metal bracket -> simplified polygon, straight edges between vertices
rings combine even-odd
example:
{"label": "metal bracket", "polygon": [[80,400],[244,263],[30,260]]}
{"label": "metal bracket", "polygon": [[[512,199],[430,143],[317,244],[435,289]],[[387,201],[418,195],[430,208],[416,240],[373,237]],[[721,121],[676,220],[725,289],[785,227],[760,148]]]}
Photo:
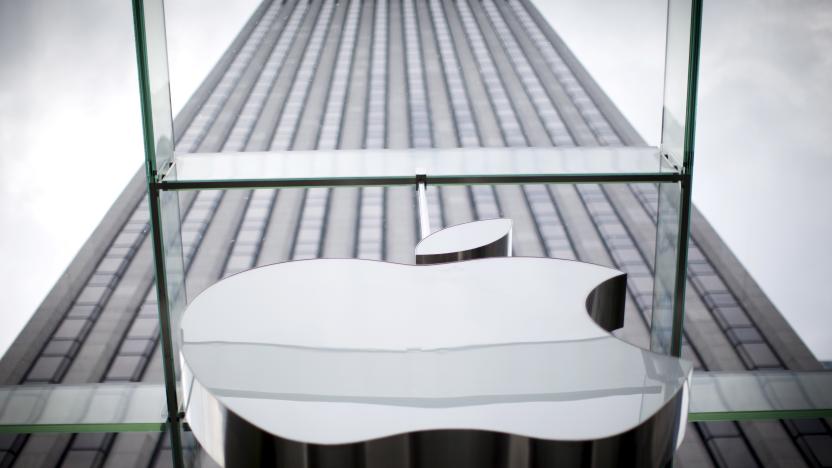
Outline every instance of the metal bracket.
{"label": "metal bracket", "polygon": [[157,181],[160,182],[164,181],[173,170],[175,166],[175,160],[172,160],[167,163],[167,165],[161,170],[157,172],[162,176],[157,178]]}
{"label": "metal bracket", "polygon": [[660,154],[664,159],[664,163],[668,165],[674,169],[677,173],[681,175],[684,171],[684,167],[681,163],[677,162],[675,158],[670,155],[669,152],[662,151]]}
{"label": "metal bracket", "polygon": [[427,195],[427,177],[425,171],[421,169],[417,169],[416,176],[416,182],[418,206],[419,212],[420,238],[423,239],[432,233],[431,232]]}

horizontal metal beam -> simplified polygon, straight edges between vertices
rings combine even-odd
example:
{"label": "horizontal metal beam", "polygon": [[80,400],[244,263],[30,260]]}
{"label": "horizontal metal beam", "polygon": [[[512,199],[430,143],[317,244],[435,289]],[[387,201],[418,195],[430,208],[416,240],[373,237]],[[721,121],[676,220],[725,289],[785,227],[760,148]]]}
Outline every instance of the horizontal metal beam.
{"label": "horizontal metal beam", "polygon": [[703,412],[689,412],[688,416],[689,422],[728,421],[767,420],[802,419],[828,418],[832,417],[832,409],[812,409],[810,410],[788,410],[754,411],[716,412],[711,413]]}
{"label": "horizontal metal beam", "polygon": [[[405,177],[376,177],[301,179],[297,178],[277,179],[252,179],[188,180],[163,181],[155,183],[159,190],[174,191],[195,190],[232,189],[336,187],[387,186],[408,186],[417,184],[416,174]],[[681,174],[670,172],[668,173],[622,174],[548,174],[506,175],[426,176],[426,184],[435,186],[450,185],[538,184],[622,183],[673,183],[681,181]]]}
{"label": "horizontal metal beam", "polygon": [[168,426],[164,423],[135,423],[83,424],[51,424],[21,425],[4,425],[0,426],[0,434],[25,434],[48,433],[106,433],[141,432],[164,432]]}

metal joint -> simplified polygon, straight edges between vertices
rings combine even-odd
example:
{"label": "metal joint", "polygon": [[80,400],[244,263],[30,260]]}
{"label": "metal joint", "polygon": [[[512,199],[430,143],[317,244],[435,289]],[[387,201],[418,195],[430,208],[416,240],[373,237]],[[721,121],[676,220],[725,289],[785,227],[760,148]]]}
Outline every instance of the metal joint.
{"label": "metal joint", "polygon": [[417,195],[419,214],[420,238],[423,239],[430,235],[431,231],[428,206],[427,197],[427,177],[425,171],[421,169],[417,169],[416,174],[416,181]]}

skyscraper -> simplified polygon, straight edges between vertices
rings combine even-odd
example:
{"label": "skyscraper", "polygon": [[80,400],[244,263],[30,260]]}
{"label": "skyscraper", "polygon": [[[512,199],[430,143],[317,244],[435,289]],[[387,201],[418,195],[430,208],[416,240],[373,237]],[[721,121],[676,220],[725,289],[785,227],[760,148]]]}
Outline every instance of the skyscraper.
{"label": "skyscraper", "polygon": [[[557,146],[624,146],[644,143],[555,32],[527,0],[381,0],[377,1],[265,0],[175,120],[177,151],[208,152],[374,148]],[[153,270],[142,172],[131,182],[0,363],[0,381],[6,384],[161,381]],[[224,276],[258,265],[314,257],[360,257],[409,263],[418,236],[413,189],[372,187],[190,192],[181,197],[184,245],[190,298]],[[629,274],[626,322],[617,335],[635,345],[648,346],[657,192],[654,185],[581,185],[478,186],[430,188],[429,199],[433,228],[501,216],[515,220],[515,255],[572,258],[616,267]],[[784,368],[806,370],[822,368],[703,217],[694,213],[683,356],[704,370]],[[822,466],[831,464],[832,435],[825,420],[700,423],[691,426],[677,457],[680,466]],[[0,466],[153,466],[169,464],[165,438],[157,434],[0,436]]]}

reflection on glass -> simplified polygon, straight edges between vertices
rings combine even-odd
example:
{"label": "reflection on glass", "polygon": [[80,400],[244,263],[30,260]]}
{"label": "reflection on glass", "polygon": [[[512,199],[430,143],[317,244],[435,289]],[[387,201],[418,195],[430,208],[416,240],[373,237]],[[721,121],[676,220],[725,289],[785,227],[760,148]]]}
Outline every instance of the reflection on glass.
{"label": "reflection on glass", "polygon": [[135,384],[53,385],[49,386],[35,385],[0,387],[0,433],[59,432],[163,431],[167,414],[164,386],[160,384]]}
{"label": "reflection on glass", "polygon": [[732,373],[724,372],[694,372],[691,388],[691,418],[695,420],[720,420],[825,417],[832,417],[832,372],[757,371]]}
{"label": "reflection on glass", "polygon": [[[179,196],[178,192],[162,191],[159,195],[162,242],[163,248],[166,291],[171,330],[177,330],[186,305],[185,272],[182,241]],[[181,337],[175,332],[172,336],[174,356],[181,345]],[[176,370],[177,382],[179,375],[179,370],[177,365]]]}
{"label": "reflection on glass", "polygon": [[233,182],[266,180],[286,182],[291,180],[298,186],[306,182],[323,181],[319,185],[360,185],[364,183],[415,183],[416,172],[426,173],[430,183],[461,183],[475,181],[479,178],[497,182],[504,181],[520,182],[563,176],[608,176],[633,179],[644,176],[653,181],[659,175],[661,162],[657,149],[650,147],[575,147],[571,148],[485,148],[374,150],[351,150],[221,153],[198,153],[176,154],[176,174],[165,179],[174,188],[178,182]]}
{"label": "reflection on glass", "polygon": [[670,354],[674,347],[681,345],[673,340],[680,340],[681,336],[673,337],[674,309],[674,304],[677,292],[676,287],[679,242],[680,238],[679,227],[681,188],[679,183],[659,184],[658,217],[657,223],[654,279],[653,302],[651,324],[651,350],[665,354]]}

